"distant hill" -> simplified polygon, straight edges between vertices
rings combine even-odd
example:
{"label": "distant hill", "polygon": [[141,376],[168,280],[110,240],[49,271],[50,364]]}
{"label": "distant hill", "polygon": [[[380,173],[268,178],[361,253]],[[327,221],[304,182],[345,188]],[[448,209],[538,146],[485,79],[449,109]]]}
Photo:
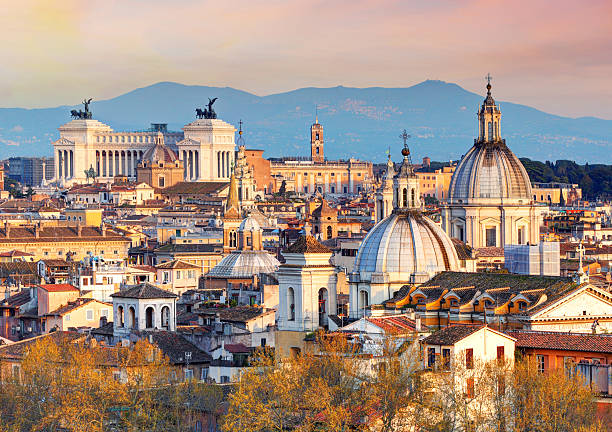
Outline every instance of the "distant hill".
{"label": "distant hill", "polygon": [[[415,160],[427,155],[436,160],[458,159],[469,149],[477,132],[476,112],[484,96],[469,92],[455,84],[438,81],[426,81],[408,88],[307,88],[262,97],[228,87],[189,86],[170,82],[164,82],[138,89],[111,99],[92,102],[91,109],[95,118],[110,125],[114,130],[140,130],[148,128],[151,122],[167,122],[171,129],[177,130],[194,119],[194,108],[203,107],[208,97],[219,97],[215,107],[219,117],[235,125],[242,119],[245,123],[245,137],[248,147],[264,149],[266,157],[309,154],[309,128],[314,119],[315,104],[319,107],[319,120],[325,129],[325,155],[330,158],[354,157],[383,161],[388,147],[398,148],[401,144],[398,136],[404,127],[411,135],[410,144]],[[502,102],[502,133],[511,149],[519,156],[542,160],[570,159],[570,160],[608,163],[612,161],[612,121],[589,117],[575,119],[552,115],[527,106]],[[18,155],[52,155],[51,141],[59,138],[57,127],[70,120],[69,111],[80,106],[63,106],[54,108],[38,109],[0,108],[0,159]]]}

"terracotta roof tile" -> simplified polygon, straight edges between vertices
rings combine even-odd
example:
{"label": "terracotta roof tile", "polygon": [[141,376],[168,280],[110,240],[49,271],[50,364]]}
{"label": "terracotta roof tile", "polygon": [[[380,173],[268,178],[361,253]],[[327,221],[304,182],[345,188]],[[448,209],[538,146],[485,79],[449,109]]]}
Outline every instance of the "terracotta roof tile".
{"label": "terracotta roof tile", "polygon": [[79,289],[70,284],[42,284],[38,286],[48,292],[62,292],[79,291]]}
{"label": "terracotta roof tile", "polygon": [[238,344],[226,344],[224,345],[224,349],[229,352],[234,354],[241,353],[250,353],[251,349],[245,345],[241,343],[236,343]]}
{"label": "terracotta roof tile", "polygon": [[395,316],[391,316],[377,317],[370,317],[366,318],[368,321],[377,326],[387,333],[392,334],[396,334],[416,331],[416,326],[415,321],[405,316]]}
{"label": "terracotta roof tile", "polygon": [[196,265],[180,260],[176,259],[176,260],[171,261],[157,265],[156,269],[200,269],[200,267]]}
{"label": "terracotta roof tile", "polygon": [[452,345],[484,327],[484,325],[452,325],[442,329],[423,339],[423,344],[436,345]]}
{"label": "terracotta roof tile", "polygon": [[504,248],[502,247],[482,247],[476,249],[475,253],[477,257],[504,257]]}
{"label": "terracotta roof tile", "polygon": [[505,333],[516,339],[516,348],[527,348],[572,351],[578,351],[604,353],[612,354],[612,335],[604,334],[590,334],[586,333],[582,334],[574,333],[570,333],[535,331],[511,331]]}
{"label": "terracotta roof tile", "polygon": [[76,300],[68,303],[69,304],[64,305],[53,311],[48,313],[48,315],[55,315],[62,316],[80,307],[97,300],[90,298],[80,298]]}

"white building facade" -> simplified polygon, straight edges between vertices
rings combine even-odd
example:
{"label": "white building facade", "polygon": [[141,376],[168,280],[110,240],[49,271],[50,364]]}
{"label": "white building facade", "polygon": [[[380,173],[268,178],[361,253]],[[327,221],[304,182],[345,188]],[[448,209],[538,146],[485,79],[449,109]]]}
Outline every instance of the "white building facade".
{"label": "white building facade", "polygon": [[322,245],[312,236],[304,236],[286,250],[282,252],[286,262],[280,266],[277,273],[279,288],[278,329],[282,331],[311,332],[328,325],[328,316],[337,314],[337,278],[334,266],[330,264],[332,252]]}
{"label": "white building facade", "polygon": [[59,185],[68,186],[87,182],[85,171],[92,168],[96,174],[98,181],[111,182],[115,176],[122,176],[135,180],[138,161],[142,159],[146,151],[155,145],[155,137],[162,132],[164,143],[175,152],[184,165],[184,181],[228,181],[234,160],[235,147],[234,134],[236,129],[230,124],[218,119],[198,119],[184,126],[182,132],[167,131],[166,124],[154,124],[150,131],[130,132],[116,132],[109,126],[94,119],[75,119],[59,128],[60,138],[54,142],[55,180]]}

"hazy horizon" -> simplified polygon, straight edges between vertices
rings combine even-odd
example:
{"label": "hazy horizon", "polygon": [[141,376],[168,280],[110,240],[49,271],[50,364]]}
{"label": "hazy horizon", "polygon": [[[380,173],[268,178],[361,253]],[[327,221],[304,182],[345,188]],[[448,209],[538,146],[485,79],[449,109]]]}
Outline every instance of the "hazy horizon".
{"label": "hazy horizon", "polygon": [[319,0],[303,0],[255,2],[237,1],[230,3],[189,0],[173,3],[163,1],[107,0],[48,2],[41,0],[7,3],[0,19],[0,34],[5,42],[3,65],[0,69],[0,106],[34,108],[77,104],[86,95],[100,101],[159,82],[168,81],[191,85],[228,86],[262,96],[307,87],[409,87],[430,78],[455,83],[469,91],[481,93],[485,74],[492,73],[497,99],[527,105],[558,116],[612,118],[612,86],[608,85],[612,70],[612,3],[602,0],[585,2],[532,0],[507,3],[481,0],[416,2],[363,0],[327,2]]}

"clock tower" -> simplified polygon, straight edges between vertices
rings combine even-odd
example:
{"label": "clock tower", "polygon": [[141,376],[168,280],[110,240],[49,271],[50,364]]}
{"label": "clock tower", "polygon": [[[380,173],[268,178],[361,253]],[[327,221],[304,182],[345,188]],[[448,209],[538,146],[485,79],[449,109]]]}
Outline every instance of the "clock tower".
{"label": "clock tower", "polygon": [[311,158],[313,162],[324,162],[324,154],[323,127],[318,121],[318,116],[316,116],[315,123],[311,127]]}

